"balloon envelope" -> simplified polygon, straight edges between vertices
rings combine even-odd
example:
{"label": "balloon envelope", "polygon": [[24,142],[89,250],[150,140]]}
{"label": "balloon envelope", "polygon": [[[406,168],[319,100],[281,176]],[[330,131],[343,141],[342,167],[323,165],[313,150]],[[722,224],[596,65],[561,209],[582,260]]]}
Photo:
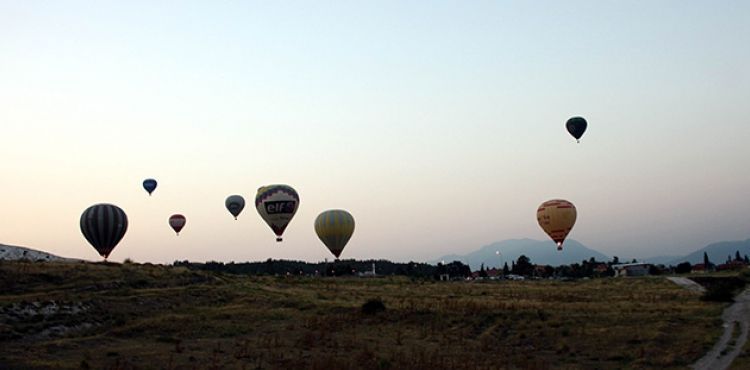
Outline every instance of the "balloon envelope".
{"label": "balloon envelope", "polygon": [[270,185],[259,188],[255,200],[256,209],[265,222],[269,225],[277,237],[278,242],[282,241],[282,235],[296,212],[299,205],[299,197],[296,191],[291,187],[287,185]]}
{"label": "balloon envelope", "polygon": [[566,127],[568,132],[578,141],[582,136],[586,130],[587,126],[587,122],[584,118],[575,116],[569,119],[566,123]]}
{"label": "balloon envelope", "polygon": [[225,199],[225,206],[229,212],[233,215],[236,221],[239,214],[241,213],[245,206],[245,201],[243,197],[239,195],[232,195]]}
{"label": "balloon envelope", "polygon": [[344,210],[327,210],[318,215],[314,224],[316,233],[320,239],[328,248],[335,257],[338,258],[353,234],[355,224],[353,216],[348,212]]}
{"label": "balloon envelope", "polygon": [[80,228],[82,233],[87,240],[97,251],[105,260],[123,237],[127,230],[128,224],[128,220],[126,215],[122,209],[112,204],[96,204],[86,209],[82,214],[80,220]]}
{"label": "balloon envelope", "polygon": [[176,233],[178,235],[181,230],[182,230],[186,223],[186,219],[183,215],[179,214],[176,214],[169,217],[169,224],[173,229]]}
{"label": "balloon envelope", "polygon": [[562,250],[562,244],[574,225],[576,220],[577,214],[575,206],[569,201],[559,199],[555,199],[544,202],[538,207],[537,214],[537,219],[540,226],[558,245],[558,250]]}
{"label": "balloon envelope", "polygon": [[150,196],[154,190],[155,190],[157,186],[157,181],[154,179],[150,179],[150,178],[143,181],[143,188],[147,191]]}

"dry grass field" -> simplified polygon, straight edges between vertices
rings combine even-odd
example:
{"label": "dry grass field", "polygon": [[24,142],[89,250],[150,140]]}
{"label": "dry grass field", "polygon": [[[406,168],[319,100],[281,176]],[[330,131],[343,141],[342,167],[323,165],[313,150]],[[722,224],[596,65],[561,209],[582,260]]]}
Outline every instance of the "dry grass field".
{"label": "dry grass field", "polygon": [[[660,278],[608,278],[570,282],[540,281],[430,282],[395,277],[370,279],[351,278],[253,277],[212,274],[165,266],[131,264],[41,263],[0,262],[0,369],[274,369],[469,369],[684,368],[704,354],[721,332],[719,317],[725,304],[701,301],[698,296]],[[385,311],[363,313],[362,305],[373,298],[383,301]]]}

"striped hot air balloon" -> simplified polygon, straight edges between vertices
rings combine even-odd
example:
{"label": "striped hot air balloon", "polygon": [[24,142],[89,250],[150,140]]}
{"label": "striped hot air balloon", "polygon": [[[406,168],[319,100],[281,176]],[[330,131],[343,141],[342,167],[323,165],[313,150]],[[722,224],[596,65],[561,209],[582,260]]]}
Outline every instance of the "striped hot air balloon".
{"label": "striped hot air balloon", "polygon": [[256,209],[265,222],[266,222],[277,236],[276,241],[281,242],[283,233],[299,207],[299,197],[296,191],[291,187],[287,185],[270,185],[259,188],[255,200]]}
{"label": "striped hot air balloon", "polygon": [[80,221],[81,232],[87,240],[97,251],[102,257],[106,260],[112,251],[126,233],[128,225],[128,220],[124,211],[120,208],[111,204],[96,204],[86,209],[81,216]]}
{"label": "striped hot air balloon", "polygon": [[353,216],[348,211],[335,209],[322,212],[316,219],[314,225],[316,233],[320,239],[328,248],[335,257],[339,258],[344,248],[350,239],[353,233],[355,225]]}
{"label": "striped hot air balloon", "polygon": [[562,244],[574,225],[576,220],[577,214],[575,206],[569,201],[558,199],[553,199],[543,203],[538,207],[537,214],[537,221],[542,228],[558,246],[557,250],[562,250]]}
{"label": "striped hot air balloon", "polygon": [[186,217],[180,214],[175,214],[171,216],[170,215],[169,221],[168,219],[169,224],[176,233],[176,235],[179,235],[179,232],[182,230],[186,223]]}

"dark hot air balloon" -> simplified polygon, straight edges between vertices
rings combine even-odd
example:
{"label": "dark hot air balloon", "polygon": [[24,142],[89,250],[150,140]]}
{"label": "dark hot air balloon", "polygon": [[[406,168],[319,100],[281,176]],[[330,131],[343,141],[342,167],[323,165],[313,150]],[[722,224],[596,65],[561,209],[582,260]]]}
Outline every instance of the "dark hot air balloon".
{"label": "dark hot air balloon", "polygon": [[81,232],[87,240],[105,260],[127,232],[128,220],[126,215],[122,209],[112,204],[96,204],[86,209],[81,216],[80,221]]}
{"label": "dark hot air balloon", "polygon": [[143,181],[143,188],[147,191],[150,196],[155,189],[156,189],[157,185],[157,181],[154,179],[149,178]]}
{"label": "dark hot air balloon", "polygon": [[566,126],[567,130],[578,142],[586,130],[587,126],[587,122],[584,118],[576,116],[571,118],[566,122]]}
{"label": "dark hot air balloon", "polygon": [[186,223],[186,217],[180,214],[175,214],[169,217],[169,224],[173,229],[176,233],[176,235],[179,235],[179,232],[182,230]]}
{"label": "dark hot air balloon", "polygon": [[228,211],[233,215],[236,221],[239,214],[241,213],[245,206],[245,201],[243,197],[239,195],[232,195],[227,197],[225,201],[225,205]]}

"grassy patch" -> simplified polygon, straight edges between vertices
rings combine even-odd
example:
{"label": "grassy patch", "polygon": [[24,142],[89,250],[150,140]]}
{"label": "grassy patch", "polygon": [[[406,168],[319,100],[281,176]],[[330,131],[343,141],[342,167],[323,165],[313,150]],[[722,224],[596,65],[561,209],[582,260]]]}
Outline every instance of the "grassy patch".
{"label": "grassy patch", "polygon": [[750,368],[750,340],[748,340],[743,347],[741,352],[739,354],[735,359],[729,369],[732,370],[742,370]]}
{"label": "grassy patch", "polygon": [[[148,368],[154,364],[164,368],[286,368],[325,369],[339,368],[408,369],[457,368],[681,368],[702,356],[722,331],[716,321],[725,305],[701,300],[694,295],[660,278],[600,279],[564,283],[551,281],[445,282],[413,281],[400,278],[373,279],[227,276],[154,265],[1,263],[0,284],[9,283],[11,289],[0,291],[0,329],[15,336],[0,336],[0,361],[12,368],[90,368]],[[78,309],[73,315],[69,309],[25,321],[10,318],[23,304],[54,301]],[[97,325],[40,336],[52,324],[74,323],[95,323]],[[376,300],[385,308],[369,312],[363,305]]]}

